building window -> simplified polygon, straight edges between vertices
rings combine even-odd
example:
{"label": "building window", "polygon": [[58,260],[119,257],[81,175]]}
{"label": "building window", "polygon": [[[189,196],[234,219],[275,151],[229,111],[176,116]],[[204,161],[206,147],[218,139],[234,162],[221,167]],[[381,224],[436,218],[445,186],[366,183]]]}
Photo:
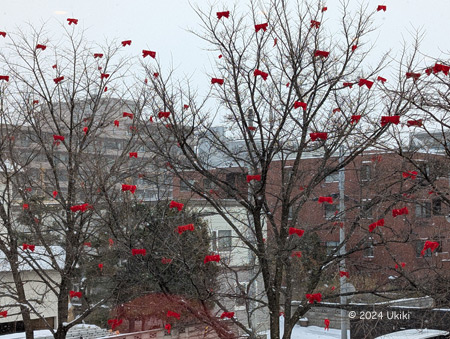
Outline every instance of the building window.
{"label": "building window", "polygon": [[363,200],[361,201],[360,212],[360,217],[363,219],[371,219],[373,218],[372,207],[370,204],[372,202],[369,200]]}
{"label": "building window", "polygon": [[236,301],[235,299],[236,306],[245,306],[245,304],[247,293],[248,282],[240,282],[242,283],[237,283],[235,291],[236,295]]}
{"label": "building window", "polygon": [[[416,242],[416,257],[422,257],[421,253],[423,249],[425,243],[426,242],[421,240]],[[432,253],[430,249],[427,249],[424,254],[423,257],[431,257],[432,255]],[[441,249],[442,244],[439,242],[440,244],[438,248],[433,252],[435,253],[442,252],[442,247]]]}
{"label": "building window", "polygon": [[442,210],[442,200],[440,199],[436,199],[432,200],[432,209],[433,215],[443,215]]}
{"label": "building window", "polygon": [[288,220],[292,220],[293,218],[294,213],[293,212],[293,206],[290,206],[288,212]]}
{"label": "building window", "polygon": [[217,233],[216,231],[212,231],[211,236],[212,251],[217,251]]}
{"label": "building window", "polygon": [[339,171],[335,171],[337,172],[334,172],[325,177],[325,183],[328,183],[339,182]]}
{"label": "building window", "polygon": [[335,241],[329,241],[325,242],[326,251],[327,255],[330,255],[334,253],[335,255],[339,253],[336,252],[335,254],[335,251],[339,244],[339,242]]}
{"label": "building window", "polygon": [[362,164],[361,169],[360,177],[361,181],[370,181],[371,177],[371,168],[370,164]]}
{"label": "building window", "polygon": [[217,249],[220,251],[229,251],[231,250],[232,242],[232,236],[231,238],[232,233],[231,230],[219,230],[218,232],[217,245]]}
{"label": "building window", "polygon": [[330,204],[326,203],[325,205],[324,203],[325,218],[328,220],[334,219],[337,214],[338,210],[338,206],[333,204]]}
{"label": "building window", "polygon": [[180,191],[186,192],[191,190],[190,187],[192,185],[194,185],[195,181],[193,180],[180,180]]}
{"label": "building window", "polygon": [[365,258],[373,258],[374,256],[374,251],[373,240],[374,239],[370,238],[364,243],[363,256]]}
{"label": "building window", "polygon": [[217,188],[216,184],[209,179],[208,178],[204,178],[203,181],[203,186],[204,190],[208,190],[215,189]]}
{"label": "building window", "polygon": [[421,218],[430,218],[431,216],[431,202],[429,201],[420,201],[422,202],[417,202],[415,208],[416,217]]}

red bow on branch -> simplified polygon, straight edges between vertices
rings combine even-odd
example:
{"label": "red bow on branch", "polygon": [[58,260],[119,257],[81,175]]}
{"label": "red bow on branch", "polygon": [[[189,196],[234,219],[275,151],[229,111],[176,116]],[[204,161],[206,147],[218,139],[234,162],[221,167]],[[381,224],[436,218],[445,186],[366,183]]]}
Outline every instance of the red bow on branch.
{"label": "red bow on branch", "polygon": [[129,191],[133,194],[134,194],[137,188],[137,186],[135,185],[131,185],[123,184],[122,187],[122,191]]}
{"label": "red bow on branch", "polygon": [[1,313],[0,311],[0,316],[4,317],[5,319],[7,316],[7,312],[9,311],[2,311]]}
{"label": "red bow on branch", "polygon": [[22,206],[22,209],[25,210],[29,208],[29,204],[24,203]]}
{"label": "red bow on branch", "polygon": [[327,331],[329,330],[330,321],[329,319],[325,319],[324,321],[325,327],[324,329]]}
{"label": "red bow on branch", "polygon": [[136,152],[130,152],[129,155],[130,158],[134,157],[135,158],[139,157],[138,156],[138,153]]}
{"label": "red bow on branch", "polygon": [[64,76],[59,76],[61,77],[54,78],[53,80],[55,84],[57,84],[63,80],[64,80]]}
{"label": "red bow on branch", "polygon": [[71,18],[67,18],[68,24],[71,25],[73,23],[75,25],[79,24],[78,23],[78,19]]}
{"label": "red bow on branch", "polygon": [[129,47],[131,44],[132,40],[125,40],[121,42],[122,46],[124,47],[128,45]]}
{"label": "red bow on branch", "polygon": [[340,108],[336,108],[331,111],[334,112],[332,113],[341,112],[341,109]]}
{"label": "red bow on branch", "polygon": [[377,81],[382,81],[380,82],[384,83],[388,80],[380,76],[378,76],[377,79]]}
{"label": "red bow on branch", "polygon": [[123,112],[123,117],[130,117],[128,118],[133,119],[134,118],[134,114],[131,113]]}
{"label": "red bow on branch", "polygon": [[406,78],[413,78],[414,82],[415,81],[422,75],[420,73],[408,72],[406,74]]}
{"label": "red bow on branch", "polygon": [[123,321],[122,319],[118,320],[120,319],[108,319],[108,321],[107,321],[109,325],[110,325],[112,330],[113,330],[117,327],[121,325]]}
{"label": "red bow on branch", "polygon": [[349,278],[349,272],[343,271],[339,271],[339,275],[340,277],[344,277],[344,276],[348,278]]}
{"label": "red bow on branch", "polygon": [[370,81],[366,79],[360,79],[358,83],[358,84],[361,88],[364,84],[370,90],[373,85],[373,81]]}
{"label": "red bow on branch", "polygon": [[350,124],[351,122],[351,124],[356,123],[358,123],[361,118],[361,115],[352,115],[351,118]]}
{"label": "red bow on branch", "polygon": [[34,245],[23,243],[23,250],[27,250],[28,249],[33,252],[34,252],[35,248],[35,245]]}
{"label": "red bow on branch", "polygon": [[169,118],[170,114],[170,112],[162,112],[162,111],[158,113],[158,118]]}
{"label": "red bow on branch", "polygon": [[153,58],[157,57],[156,56],[156,52],[154,51],[146,50],[142,50],[143,56],[144,59],[145,57],[149,56]]}
{"label": "red bow on branch", "polygon": [[159,75],[159,73],[155,72],[154,74],[153,72],[153,75],[156,79]]}
{"label": "red bow on branch", "polygon": [[262,71],[257,69],[255,69],[254,74],[255,77],[259,76],[258,75],[262,77],[264,81],[266,81],[268,76],[268,73]]}
{"label": "red bow on branch", "polygon": [[425,241],[424,247],[423,248],[421,252],[421,256],[424,256],[426,250],[429,249],[432,251],[430,252],[434,252],[439,246],[440,245],[439,242],[431,241]]}
{"label": "red bow on branch", "polygon": [[[404,262],[399,263],[402,265],[400,266],[404,268],[406,265],[406,263]],[[395,269],[398,269],[399,267],[397,263],[395,266]]]}
{"label": "red bow on branch", "polygon": [[84,246],[91,247],[92,247],[92,246],[91,242],[84,242]]}
{"label": "red bow on branch", "polygon": [[298,108],[302,107],[305,112],[307,108],[307,104],[304,102],[295,101],[294,104],[294,109],[298,109]]}
{"label": "red bow on branch", "polygon": [[423,120],[421,119],[417,119],[419,120],[409,120],[407,121],[407,125],[408,127],[415,126],[422,127],[423,125]]}
{"label": "red bow on branch", "polygon": [[166,258],[162,258],[161,260],[162,264],[170,264],[172,261],[172,259]]}
{"label": "red bow on branch", "polygon": [[310,133],[310,136],[312,141],[316,141],[317,139],[326,140],[327,140],[328,133],[324,132],[318,132],[314,133]]}
{"label": "red bow on branch", "polygon": [[248,129],[248,130],[253,131],[257,130],[255,129],[257,128],[253,126],[249,126]]}
{"label": "red bow on branch", "polygon": [[58,192],[57,191],[53,191],[52,194],[54,199],[56,199],[56,198],[58,194]]}
{"label": "red bow on branch", "polygon": [[318,28],[320,27],[320,23],[319,21],[311,20],[311,28],[316,27],[314,28]]}
{"label": "red bow on branch", "polygon": [[351,51],[355,51],[356,50],[358,46],[357,45],[353,45],[351,49],[353,50]]}
{"label": "red bow on branch", "polygon": [[70,298],[72,298],[76,297],[81,298],[82,296],[82,292],[80,292],[70,291],[69,294],[70,294]]}
{"label": "red bow on branch", "polygon": [[94,55],[94,58],[102,58],[103,56],[103,54],[101,53],[94,53],[93,57]]}
{"label": "red bow on branch", "polygon": [[36,46],[36,51],[38,49],[45,50],[46,49],[46,45],[38,44]]}
{"label": "red bow on branch", "polygon": [[169,206],[170,209],[175,208],[177,208],[179,212],[180,211],[183,209],[184,205],[183,203],[176,202],[172,200],[169,205]]}
{"label": "red bow on branch", "polygon": [[1,31],[0,34],[0,36],[6,37],[6,34],[8,33]]}
{"label": "red bow on branch", "polygon": [[323,7],[321,11],[323,12],[327,11],[328,8],[327,7]]}
{"label": "red bow on branch", "polygon": [[384,219],[381,219],[369,225],[369,232],[373,232],[374,231],[376,227],[380,226],[384,226]]}
{"label": "red bow on branch", "polygon": [[326,197],[320,196],[318,199],[318,203],[322,203],[326,202],[330,204],[334,203],[333,202],[333,198],[331,197]]}
{"label": "red bow on branch", "polygon": [[450,70],[450,66],[447,66],[442,64],[436,63],[433,67],[432,69],[435,74],[441,71],[446,75],[448,75]]}
{"label": "red bow on branch", "polygon": [[101,263],[100,264],[99,262],[98,267],[100,270],[101,272],[102,270],[104,265]]}
{"label": "red bow on branch", "polygon": [[253,180],[257,181],[261,181],[261,175],[257,174],[259,175],[247,175],[246,178],[247,183],[249,183]]}
{"label": "red bow on branch", "polygon": [[223,312],[220,317],[221,319],[225,318],[229,318],[229,319],[233,318],[235,313],[233,312]]}
{"label": "red bow on branch", "polygon": [[205,264],[212,261],[219,262],[220,260],[220,255],[216,254],[218,255],[206,255],[204,259],[204,262]]}
{"label": "red bow on branch", "polygon": [[101,73],[101,77],[99,78],[103,79],[107,79],[109,76],[109,74],[103,73]]}
{"label": "red bow on branch", "polygon": [[224,79],[214,78],[211,79],[211,84],[216,84],[223,85],[224,81]]}
{"label": "red bow on branch", "polygon": [[392,215],[395,219],[395,217],[401,215],[405,215],[409,214],[409,212],[406,206],[400,209],[393,209],[392,211]]}
{"label": "red bow on branch", "polygon": [[0,75],[0,80],[3,80],[9,82],[9,76],[2,75],[1,77]]}
{"label": "red bow on branch", "polygon": [[87,203],[85,203],[81,205],[75,205],[70,207],[70,208],[72,212],[76,212],[79,211],[84,212],[88,209],[93,209],[93,206]]}
{"label": "red bow on branch", "polygon": [[194,231],[194,224],[186,224],[188,225],[178,226],[177,228],[177,232],[181,235],[183,232],[188,231]]}
{"label": "red bow on branch", "polygon": [[268,23],[263,23],[265,24],[259,24],[255,25],[255,30],[256,34],[259,30],[263,29],[261,30],[266,31],[268,26]]}
{"label": "red bow on branch", "polygon": [[229,18],[229,16],[230,12],[228,11],[223,11],[221,12],[217,12],[216,15],[217,13],[217,18],[220,20],[222,17]]}
{"label": "red bow on branch", "polygon": [[321,293],[316,293],[314,294],[306,294],[306,298],[307,298],[309,303],[311,304],[315,302],[321,302],[321,299],[322,297]]}
{"label": "red bow on branch", "polygon": [[381,126],[385,126],[386,124],[391,123],[397,125],[399,124],[400,120],[400,116],[396,116],[398,115],[394,116],[382,116],[381,119]]}
{"label": "red bow on branch", "polygon": [[327,58],[329,56],[329,52],[326,51],[316,50],[314,54],[315,57],[322,57]]}
{"label": "red bow on branch", "polygon": [[55,141],[64,141],[65,139],[65,137],[60,135],[53,135],[54,142]]}
{"label": "red bow on branch", "polygon": [[183,109],[187,110],[189,107],[189,105],[185,104],[183,105]]}
{"label": "red bow on branch", "polygon": [[296,257],[300,258],[302,255],[301,251],[294,251],[293,253],[292,251],[291,257]]}
{"label": "red bow on branch", "polygon": [[348,82],[344,82],[343,85],[344,89],[345,87],[349,87],[352,88],[353,84],[354,83]]}
{"label": "red bow on branch", "polygon": [[169,335],[171,332],[171,324],[166,324],[165,327],[165,328],[167,331]]}
{"label": "red bow on branch", "polygon": [[132,254],[133,256],[138,255],[140,255],[145,256],[146,254],[146,249],[132,249]]}
{"label": "red bow on branch", "polygon": [[83,132],[86,134],[88,131],[88,127],[83,127]]}
{"label": "red bow on branch", "polygon": [[402,174],[403,178],[407,178],[409,177],[414,180],[415,179],[417,178],[418,172],[416,171],[406,171],[408,172],[403,172]]}
{"label": "red bow on branch", "polygon": [[289,227],[289,236],[292,235],[296,234],[298,237],[302,237],[304,233],[304,230],[300,229],[292,228],[294,227]]}
{"label": "red bow on branch", "polygon": [[174,317],[178,319],[179,321],[180,317],[180,314],[176,313],[177,312],[171,311],[169,310],[167,313],[167,317]]}
{"label": "red bow on branch", "polygon": [[377,10],[378,11],[379,11],[383,10],[385,13],[386,9],[386,5],[378,5]]}

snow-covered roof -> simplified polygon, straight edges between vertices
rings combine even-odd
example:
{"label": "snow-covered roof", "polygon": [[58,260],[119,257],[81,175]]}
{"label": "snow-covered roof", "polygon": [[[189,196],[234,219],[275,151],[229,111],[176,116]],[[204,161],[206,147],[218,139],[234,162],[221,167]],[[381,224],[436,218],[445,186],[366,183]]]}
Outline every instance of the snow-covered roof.
{"label": "snow-covered roof", "polygon": [[424,329],[411,329],[405,330],[395,332],[374,338],[377,339],[417,339],[436,338],[434,337],[449,335],[449,332],[440,330]]}
{"label": "snow-covered roof", "polygon": [[[19,271],[30,271],[34,268],[38,268],[41,270],[54,270],[55,268],[50,257],[54,257],[59,267],[60,268],[64,267],[65,257],[65,250],[60,246],[49,246],[49,253],[44,246],[35,246],[34,252],[27,250],[22,250],[22,248],[19,249]],[[0,250],[0,272],[10,272],[10,265],[4,253]]]}

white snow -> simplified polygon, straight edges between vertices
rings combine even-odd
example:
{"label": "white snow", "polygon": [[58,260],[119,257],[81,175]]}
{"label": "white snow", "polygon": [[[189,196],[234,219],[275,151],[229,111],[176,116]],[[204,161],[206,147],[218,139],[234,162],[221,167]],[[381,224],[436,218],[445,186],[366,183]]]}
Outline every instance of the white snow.
{"label": "white snow", "polygon": [[395,332],[385,335],[377,337],[376,339],[418,339],[433,338],[437,336],[445,336],[449,334],[449,332],[445,331],[438,330],[420,329],[422,330],[416,329],[409,329],[411,330],[406,330]]}
{"label": "white snow", "polygon": [[[291,339],[329,339],[333,338],[340,339],[341,337],[341,329],[333,329],[325,330],[324,327],[310,326],[306,327],[302,327],[299,325],[295,325],[292,332]],[[281,331],[280,335],[282,336],[284,332],[284,317],[280,316],[280,325]],[[259,334],[267,334],[270,338],[270,331],[266,331]],[[347,334],[348,339],[350,339],[350,330]]]}
{"label": "white snow", "polygon": [[[20,333],[15,333],[3,335],[0,336],[1,339],[24,339],[25,337],[25,333],[23,332],[18,332]],[[35,330],[34,333],[34,338],[40,338],[49,336],[53,336],[50,330]]]}

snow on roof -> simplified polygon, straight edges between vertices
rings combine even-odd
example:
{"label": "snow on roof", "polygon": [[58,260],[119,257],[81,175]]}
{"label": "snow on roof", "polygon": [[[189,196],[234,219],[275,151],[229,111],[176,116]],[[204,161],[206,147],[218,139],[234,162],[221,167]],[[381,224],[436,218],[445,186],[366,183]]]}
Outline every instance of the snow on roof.
{"label": "snow on roof", "polygon": [[419,339],[434,338],[440,336],[449,335],[449,332],[440,330],[424,329],[411,329],[405,330],[395,332],[374,338],[377,339]]}
{"label": "snow on roof", "polygon": [[[54,257],[59,268],[64,267],[65,257],[65,250],[60,246],[50,246],[49,248],[50,252],[47,252],[45,246],[35,246],[35,251],[25,250],[19,249],[19,261],[20,259],[19,268],[20,271],[30,271],[34,268],[38,268],[41,270],[55,270],[56,268],[52,262],[51,258]],[[10,265],[4,253],[0,250],[0,272],[10,272]]]}

